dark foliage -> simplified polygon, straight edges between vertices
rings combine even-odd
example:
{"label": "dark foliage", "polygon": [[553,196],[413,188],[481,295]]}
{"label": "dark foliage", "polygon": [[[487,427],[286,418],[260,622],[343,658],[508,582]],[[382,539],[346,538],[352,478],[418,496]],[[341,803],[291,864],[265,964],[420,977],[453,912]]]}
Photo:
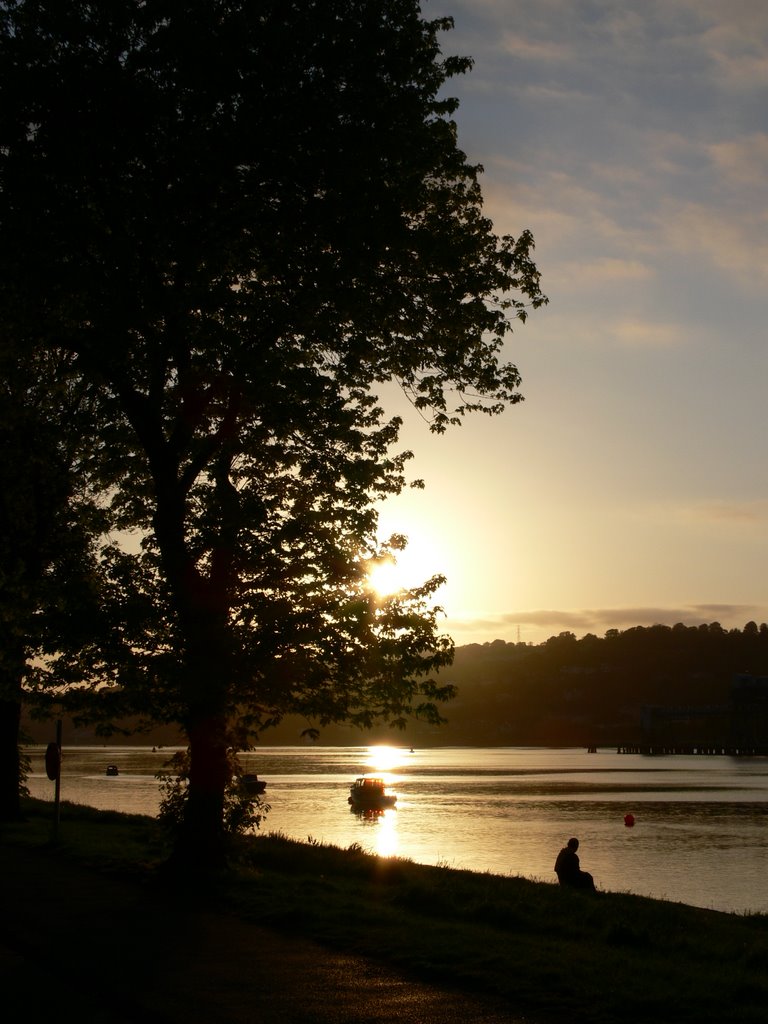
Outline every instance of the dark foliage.
{"label": "dark foliage", "polygon": [[439,433],[473,409],[493,414],[520,400],[518,370],[500,358],[512,322],[543,302],[529,233],[499,239],[483,214],[477,169],[459,149],[444,85],[471,62],[441,56],[438,39],[449,21],[425,21],[415,0],[310,0],[300,4],[278,0],[159,0],[61,4],[54,0],[0,2],[0,296],[8,336],[27,353],[52,349],[68,352],[98,406],[99,424],[83,469],[92,485],[112,497],[113,525],[138,531],[140,551],[111,550],[107,562],[103,625],[73,670],[113,684],[97,697],[108,719],[120,710],[183,726],[191,745],[191,769],[183,848],[216,857],[228,774],[226,751],[292,711],[326,722],[403,724],[410,715],[438,723],[438,704],[452,692],[433,678],[451,659],[452,643],[437,633],[434,580],[381,607],[365,589],[365,563],[378,557],[376,502],[404,487],[409,453],[396,451],[399,421],[385,417],[373,388],[394,379]]}

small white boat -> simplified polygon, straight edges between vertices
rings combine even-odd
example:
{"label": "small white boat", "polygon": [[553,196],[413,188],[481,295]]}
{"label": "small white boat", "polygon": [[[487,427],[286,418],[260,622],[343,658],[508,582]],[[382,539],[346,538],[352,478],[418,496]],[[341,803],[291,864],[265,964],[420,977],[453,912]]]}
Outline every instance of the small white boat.
{"label": "small white boat", "polygon": [[350,794],[348,800],[354,809],[367,810],[377,810],[395,806],[397,796],[386,792],[383,779],[378,777],[358,777],[350,787]]}

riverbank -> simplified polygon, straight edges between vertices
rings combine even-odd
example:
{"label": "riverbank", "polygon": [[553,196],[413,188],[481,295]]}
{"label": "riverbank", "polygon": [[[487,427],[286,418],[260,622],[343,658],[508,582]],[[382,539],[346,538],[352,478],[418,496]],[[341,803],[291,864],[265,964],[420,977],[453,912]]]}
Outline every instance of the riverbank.
{"label": "riverbank", "polygon": [[56,844],[51,844],[51,805],[30,801],[27,822],[3,827],[0,860],[3,882],[2,948],[3,991],[18,996],[12,1005],[30,1022],[76,1005],[82,1024],[122,1024],[126,1022],[357,1021],[499,1021],[667,1024],[682,1022],[763,1022],[767,997],[768,918],[726,914],[616,893],[585,894],[523,879],[429,867],[270,835],[251,840],[236,869],[206,890],[175,884],[159,870],[167,851],[155,820],[64,805]]}

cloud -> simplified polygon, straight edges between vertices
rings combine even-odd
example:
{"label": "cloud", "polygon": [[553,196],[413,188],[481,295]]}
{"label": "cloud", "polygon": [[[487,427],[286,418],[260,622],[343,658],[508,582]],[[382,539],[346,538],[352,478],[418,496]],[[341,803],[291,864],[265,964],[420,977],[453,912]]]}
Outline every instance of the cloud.
{"label": "cloud", "polygon": [[758,132],[734,139],[721,141],[710,145],[707,150],[710,160],[718,172],[722,181],[735,188],[741,188],[745,186],[755,186],[764,192],[768,168],[768,133]]}
{"label": "cloud", "polygon": [[716,500],[695,502],[689,503],[678,507],[677,514],[683,518],[716,523],[732,523],[758,526],[764,528],[768,521],[768,499],[737,501]]}
{"label": "cloud", "polygon": [[[546,341],[548,345],[563,344],[572,351],[589,352],[650,352],[671,351],[694,345],[698,337],[688,324],[648,320],[640,316],[633,318],[611,316],[606,308],[601,316],[598,312],[580,307],[577,318],[568,310],[561,314],[555,305],[538,314],[526,327],[539,341]],[[584,281],[576,275],[566,279],[558,268],[548,268],[544,280],[544,289],[560,301],[567,292],[575,296],[583,295],[588,288],[598,292],[602,289],[613,294],[602,301],[606,307],[609,301],[615,304],[637,300],[628,291],[621,289],[621,279]],[[625,365],[618,359],[603,366],[607,369],[613,369],[622,377],[626,372]],[[556,387],[556,382],[550,380],[548,387]],[[632,285],[632,278],[627,278],[627,284]],[[518,338],[527,337],[518,332]]]}
{"label": "cloud", "polygon": [[548,84],[527,84],[517,87],[510,87],[509,92],[516,94],[536,102],[542,102],[572,108],[575,104],[590,100],[589,95],[571,87]]}
{"label": "cloud", "polygon": [[[477,154],[488,170],[482,183],[488,211],[498,230],[515,234],[523,227],[532,228],[545,264],[547,254],[560,247],[569,261],[581,259],[592,269],[600,253],[608,260],[658,267],[658,278],[700,260],[703,273],[746,290],[763,290],[768,282],[767,224],[768,136],[758,125],[768,74],[768,6],[749,2],[718,2],[606,3],[595,15],[583,4],[550,0],[531,9],[510,10],[508,3],[481,3],[482,40],[497,53],[487,60],[478,54],[478,76],[493,86],[486,110],[493,112],[495,131],[488,130],[483,144],[491,149]],[[454,2],[463,19],[476,23],[471,4]],[[470,107],[478,124],[484,108]],[[732,93],[736,82],[751,95]]]}
{"label": "cloud", "polygon": [[517,33],[507,31],[502,33],[500,44],[501,49],[507,54],[518,59],[559,63],[572,58],[572,50],[570,46],[549,40],[535,40]]}
{"label": "cloud", "polygon": [[732,190],[729,199],[724,198],[718,207],[707,202],[693,200],[683,203],[673,200],[665,202],[657,212],[660,240],[680,254],[688,257],[707,260],[732,282],[739,282],[743,287],[764,288],[768,280],[768,241],[766,237],[766,223],[765,202],[768,197],[764,190]]}
{"label": "cloud", "polygon": [[[486,208],[498,232],[516,234],[525,226],[532,230],[543,259],[557,252],[572,281],[641,283],[700,264],[702,273],[724,288],[736,285],[745,292],[762,292],[768,283],[768,136],[752,136],[748,139],[706,147],[688,147],[689,155],[696,150],[711,169],[695,173],[681,170],[683,157],[670,140],[666,158],[658,151],[653,159],[658,163],[666,159],[672,170],[648,175],[656,183],[654,189],[632,187],[633,170],[622,165],[602,165],[600,177],[555,170],[542,174],[498,155],[486,161],[487,173],[483,181]],[[556,166],[556,162],[543,155],[542,165]]]}
{"label": "cloud", "polygon": [[611,330],[615,338],[623,345],[634,347],[653,348],[669,348],[685,343],[688,332],[681,325],[666,323],[654,323],[643,319],[619,321],[613,324]]}
{"label": "cloud", "polygon": [[574,261],[561,264],[559,269],[576,282],[580,290],[593,284],[602,285],[608,282],[613,283],[623,281],[642,281],[652,279],[655,275],[654,268],[639,260],[610,257],[603,257],[587,261]]}
{"label": "cloud", "polygon": [[714,5],[718,10],[709,12],[709,17],[716,21],[701,34],[699,42],[713,63],[723,86],[740,92],[753,91],[768,84],[768,48],[765,41],[768,36],[768,12],[764,4],[756,4],[750,0],[728,3],[727,15],[722,6]]}
{"label": "cloud", "polygon": [[[531,228],[539,248],[550,252],[560,247],[572,251],[574,260],[581,260],[592,252],[601,254],[595,258],[604,258],[606,251],[636,254],[638,250],[636,232],[627,230],[619,218],[622,212],[600,188],[593,187],[589,180],[561,170],[546,172],[537,171],[533,162],[525,167],[496,153],[492,160],[484,159],[487,172],[482,182],[487,212],[499,233],[518,234],[523,227]],[[558,161],[545,153],[538,153],[541,166],[558,166]]]}
{"label": "cloud", "polygon": [[590,633],[601,635],[611,629],[625,630],[636,626],[671,625],[681,623],[689,627],[718,622],[725,628],[742,628],[747,621],[760,621],[768,618],[768,608],[750,604],[709,603],[677,606],[637,606],[585,609],[541,609],[511,612],[497,616],[467,620],[448,620],[447,629],[458,643],[462,643],[462,634],[482,636],[486,639],[516,639],[516,633],[520,629],[521,639],[531,642],[529,634],[532,629],[543,639],[561,632]]}

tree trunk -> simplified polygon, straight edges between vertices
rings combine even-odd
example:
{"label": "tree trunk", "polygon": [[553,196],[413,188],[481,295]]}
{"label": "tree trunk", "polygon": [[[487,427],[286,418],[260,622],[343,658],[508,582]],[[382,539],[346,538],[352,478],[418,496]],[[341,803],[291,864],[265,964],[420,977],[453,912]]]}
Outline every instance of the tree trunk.
{"label": "tree trunk", "polygon": [[21,770],[19,748],[19,741],[22,695],[22,680],[25,662],[24,647],[4,632],[2,666],[0,670],[0,821],[18,820],[22,817],[20,803]]}
{"label": "tree trunk", "polygon": [[188,796],[182,824],[176,839],[171,862],[180,868],[199,871],[216,870],[226,865],[227,855],[226,837],[223,819],[225,790],[229,775],[228,758],[227,723],[224,715],[205,717],[188,728],[190,747],[190,771]]}
{"label": "tree trunk", "polygon": [[183,724],[189,740],[190,752],[189,787],[183,822],[175,844],[173,861],[186,869],[218,869],[226,864],[226,837],[224,825],[224,798],[229,776],[229,725],[227,713],[232,679],[232,641],[229,633],[227,607],[216,588],[191,567],[179,591],[180,622],[184,635],[184,679],[183,700],[186,706]]}
{"label": "tree trunk", "polygon": [[4,699],[0,701],[0,821],[20,820],[21,816],[20,799],[20,780],[19,732],[21,713],[21,704],[19,700]]}
{"label": "tree trunk", "polygon": [[[225,790],[229,777],[228,745],[228,710],[233,677],[234,651],[229,616],[236,573],[233,560],[234,543],[226,525],[221,527],[218,542],[211,547],[210,564],[203,570],[189,550],[185,526],[187,518],[187,492],[180,482],[180,470],[167,449],[158,444],[152,462],[157,491],[154,528],[166,577],[170,585],[183,643],[184,674],[182,702],[185,707],[183,723],[190,743],[189,787],[183,822],[176,841],[171,862],[185,869],[216,869],[226,864],[226,838],[223,819]],[[225,525],[231,519],[233,501],[237,506],[237,493],[228,478],[231,457],[222,455],[216,465],[216,495]]]}

